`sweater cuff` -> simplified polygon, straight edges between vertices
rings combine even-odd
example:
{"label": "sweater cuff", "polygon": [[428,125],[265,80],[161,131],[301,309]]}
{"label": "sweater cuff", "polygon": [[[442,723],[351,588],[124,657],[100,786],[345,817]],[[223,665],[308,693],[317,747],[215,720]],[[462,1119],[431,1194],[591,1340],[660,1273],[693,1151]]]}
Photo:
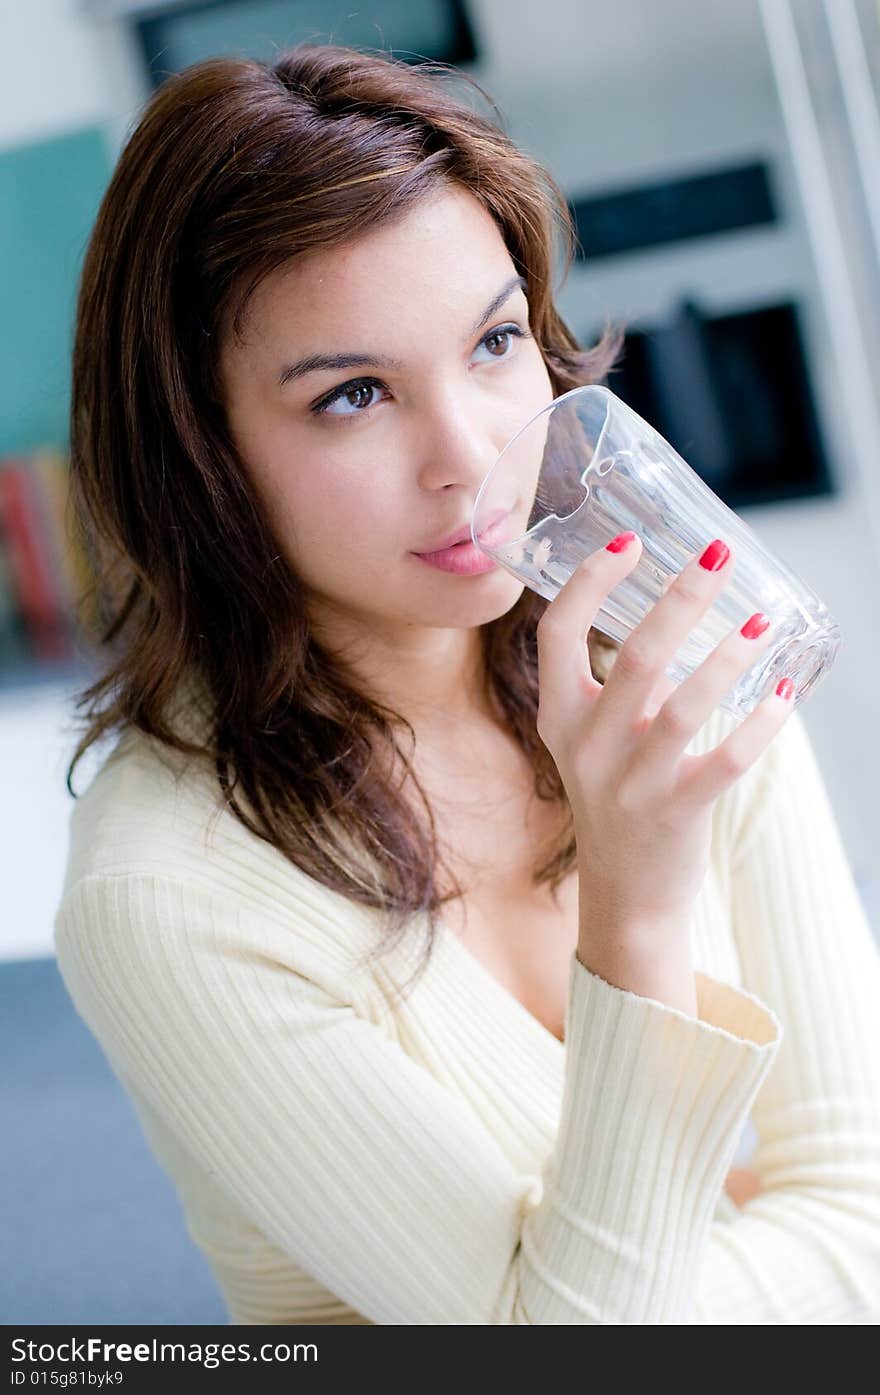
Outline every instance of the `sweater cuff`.
{"label": "sweater cuff", "polygon": [[700,971],[695,971],[699,1020],[703,1022],[759,1046],[780,1045],[782,1038],[782,1026],[775,1013],[756,996],[744,989],[735,987]]}
{"label": "sweater cuff", "polygon": [[[568,1298],[572,1321],[583,1321],[584,1274],[619,1280],[622,1288],[608,1303],[618,1322],[644,1322],[646,1312],[675,1312],[680,1288],[689,1284],[749,1111],[781,1044],[783,1029],[774,1012],[751,994],[697,972],[698,1017],[611,984],[586,968],[572,953],[567,1004],[565,1081],[557,1142],[544,1173],[546,1205],[528,1219],[527,1253],[552,1277],[556,1298]],[[636,1269],[657,1270],[659,1287],[646,1299],[644,1282],[636,1282],[631,1271],[637,1256]],[[540,1295],[530,1292],[532,1321],[543,1322]]]}
{"label": "sweater cuff", "polygon": [[723,1182],[728,1145],[732,1154],[754,1100],[782,1042],[783,1028],[775,1013],[751,993],[696,971],[698,1016],[611,984],[584,966],[574,951],[571,956],[565,1027],[566,1065],[561,1127],[581,1143],[560,1137],[554,1155],[561,1165],[556,1184],[563,1195],[578,1196],[582,1191],[587,1149],[592,1157],[585,1173],[595,1176],[597,1160],[607,1159],[612,1190],[616,1185],[611,1169],[636,1167],[638,1157],[655,1149],[658,1165],[668,1149],[670,1164],[683,1162],[682,1148],[693,1148],[698,1187],[710,1181],[698,1176],[705,1168]]}

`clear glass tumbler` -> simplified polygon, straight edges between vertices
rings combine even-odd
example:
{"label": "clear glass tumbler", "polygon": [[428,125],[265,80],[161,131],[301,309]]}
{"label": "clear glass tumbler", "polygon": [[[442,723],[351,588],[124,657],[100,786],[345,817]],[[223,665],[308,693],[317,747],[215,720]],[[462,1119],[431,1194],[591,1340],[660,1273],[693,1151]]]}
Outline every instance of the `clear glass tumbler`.
{"label": "clear glass tumbler", "polygon": [[723,539],[735,555],[730,580],[664,672],[677,683],[690,676],[722,639],[757,610],[769,615],[775,637],[719,704],[732,715],[746,717],[785,675],[794,680],[794,704],[802,703],[832,666],[842,641],[839,626],[815,592],[768,548],[649,424],[604,386],[592,385],[567,391],[538,413],[508,442],[481,485],[471,516],[471,539],[479,549],[543,597],[552,600],[580,562],[619,533],[630,530],[640,535],[643,551],[639,563],[606,598],[595,619],[594,627],[618,642],[624,641],[685,565],[716,537]]}

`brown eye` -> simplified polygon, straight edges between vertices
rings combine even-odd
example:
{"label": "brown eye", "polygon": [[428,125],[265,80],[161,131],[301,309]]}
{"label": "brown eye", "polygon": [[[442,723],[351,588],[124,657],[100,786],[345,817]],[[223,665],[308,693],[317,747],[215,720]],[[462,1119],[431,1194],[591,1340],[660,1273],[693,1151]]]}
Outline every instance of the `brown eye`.
{"label": "brown eye", "polygon": [[[353,407],[362,407],[368,404],[370,394],[373,390],[372,386],[364,384],[360,384],[348,390],[344,395],[344,400]],[[365,394],[359,398],[358,394]]]}
{"label": "brown eye", "polygon": [[[511,338],[511,331],[507,330],[501,330],[499,331],[494,331],[484,342],[489,346],[491,346],[492,342]],[[505,355],[503,354],[493,356],[503,357]]]}
{"label": "brown eye", "polygon": [[[342,385],[310,409],[315,415],[349,419],[354,416],[363,415],[376,403],[370,399],[371,392],[383,386],[377,379],[368,379],[354,380]],[[330,410],[338,401],[354,408],[354,412],[331,412]],[[367,394],[366,398],[362,397],[356,402],[357,394]]]}

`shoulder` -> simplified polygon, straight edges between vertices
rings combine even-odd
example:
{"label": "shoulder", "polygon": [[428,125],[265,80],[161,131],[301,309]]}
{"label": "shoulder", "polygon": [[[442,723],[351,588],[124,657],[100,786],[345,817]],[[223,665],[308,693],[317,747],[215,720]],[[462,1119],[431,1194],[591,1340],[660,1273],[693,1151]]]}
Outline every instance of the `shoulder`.
{"label": "shoulder", "polygon": [[246,828],[225,805],[216,775],[209,762],[181,756],[134,729],[126,732],[75,804],[70,819],[70,841],[63,889],[55,920],[56,948],[61,952],[60,940],[112,937],[114,946],[144,942],[152,947],[204,940],[224,952],[233,943],[243,952],[283,959],[292,967],[318,972],[324,964],[341,974],[355,972],[355,958],[374,944],[378,912],[342,896],[295,865],[278,849]]}
{"label": "shoulder", "polygon": [[123,732],[85,790],[76,797],[69,819],[69,843],[65,890],[79,879],[164,867],[167,871],[184,865],[203,848],[211,822],[223,807],[218,782],[206,763],[185,758],[138,730],[131,728]]}

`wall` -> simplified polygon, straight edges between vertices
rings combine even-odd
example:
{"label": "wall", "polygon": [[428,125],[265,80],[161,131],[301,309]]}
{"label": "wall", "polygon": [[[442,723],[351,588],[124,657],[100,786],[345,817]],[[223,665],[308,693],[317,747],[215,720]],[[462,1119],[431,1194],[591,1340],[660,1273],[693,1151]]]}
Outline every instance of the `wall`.
{"label": "wall", "polygon": [[579,336],[611,314],[631,318],[664,316],[681,295],[692,292],[709,314],[742,309],[761,302],[792,298],[800,302],[821,427],[839,490],[837,496],[743,509],[741,514],[765,542],[817,591],[841,624],[844,640],[833,672],[803,709],[858,882],[871,911],[880,903],[880,825],[874,792],[880,773],[880,744],[873,737],[873,698],[880,682],[880,656],[874,639],[880,584],[880,537],[877,532],[875,451],[852,438],[840,406],[840,385],[756,0],[723,6],[700,5],[699,0],[621,0],[614,5],[557,0],[550,6],[516,5],[517,23],[511,28],[499,5],[481,10],[500,57],[483,82],[509,116],[513,136],[550,168],[566,193],[582,195],[760,158],[768,159],[783,220],[776,225],[574,267],[559,299],[563,314]]}

